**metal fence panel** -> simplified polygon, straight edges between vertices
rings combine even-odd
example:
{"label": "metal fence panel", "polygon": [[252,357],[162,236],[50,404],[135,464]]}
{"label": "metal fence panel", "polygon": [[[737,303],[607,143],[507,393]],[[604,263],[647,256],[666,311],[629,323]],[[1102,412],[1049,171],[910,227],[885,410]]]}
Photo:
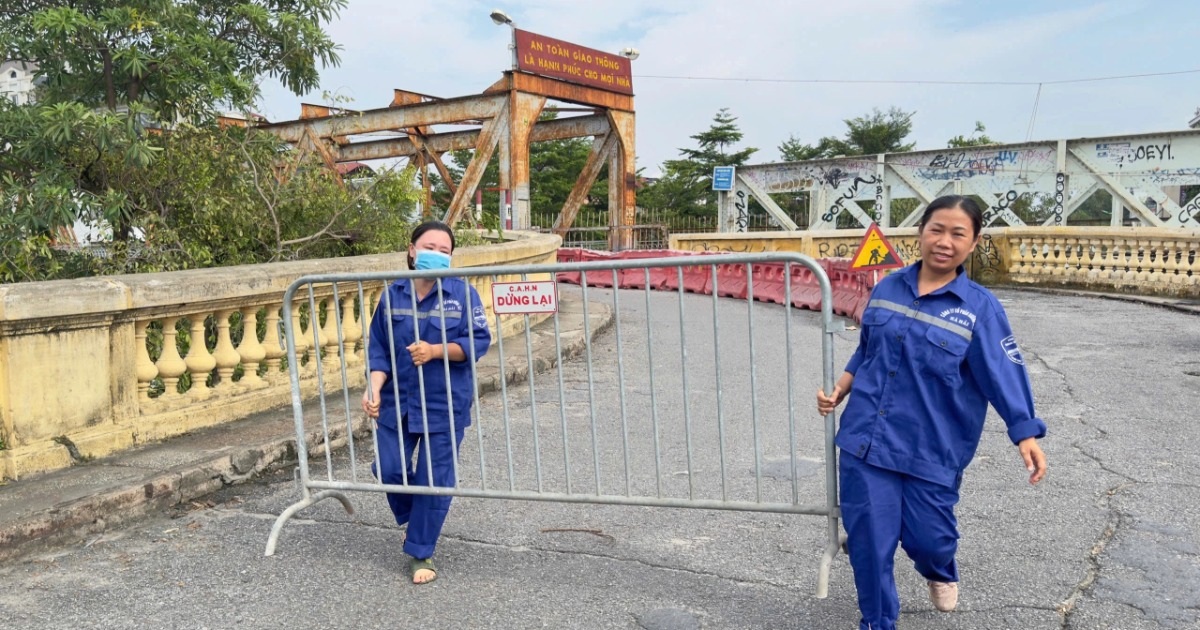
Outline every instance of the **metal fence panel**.
{"label": "metal fence panel", "polygon": [[[795,407],[798,366],[819,366],[822,388],[833,390],[833,338],[843,327],[833,319],[831,283],[818,262],[801,254],[767,253],[473,268],[420,272],[315,275],[298,279],[285,293],[285,333],[296,429],[301,499],[278,516],[269,538],[265,555],[272,555],[283,525],[295,513],[323,499],[334,498],[352,512],[348,491],[420,494],[576,503],[696,508],[817,515],[826,518],[828,535],[818,574],[818,597],[826,595],[830,564],[839,547],[834,413],[820,423],[799,422]],[[390,383],[394,400],[416,395],[425,453],[405,453],[401,442],[402,483],[381,483],[382,474],[371,474],[381,440],[375,422],[356,434],[354,419],[363,417],[349,374],[358,369],[370,383],[368,353],[372,313],[411,314],[415,335],[423,317],[434,322],[445,345],[448,299],[426,313],[393,304],[388,286],[397,279],[432,278],[440,295],[447,277],[528,282],[547,275],[579,284],[566,290],[583,303],[584,346],[576,359],[564,360],[558,310],[551,316],[554,341],[553,370],[537,377],[529,314],[524,314],[524,333],[492,339],[500,366],[499,395],[480,398],[477,386],[470,394],[473,439],[454,451],[455,487],[434,485],[431,467],[422,485],[409,478],[409,457],[419,457],[430,467],[429,406],[436,404],[431,378],[451,383],[451,363],[445,358],[417,370],[416,392],[402,391],[397,378]],[[820,296],[819,343],[800,344],[793,329],[800,279],[818,285]],[[600,301],[612,304],[612,334],[592,335],[587,309]],[[347,471],[335,466],[329,445],[343,422],[350,463]],[[387,362],[393,375],[411,359],[396,350],[394,326],[386,327]],[[304,400],[300,374],[314,371],[318,385],[315,400]],[[319,411],[320,433],[311,437],[305,426],[305,405]],[[801,465],[823,470],[824,486],[802,483]],[[525,373],[521,383],[509,383],[507,366],[517,364]],[[455,402],[452,389],[443,395],[451,418]],[[356,327],[356,342],[346,343],[345,327]],[[805,402],[811,398],[812,385],[799,383]],[[459,316],[471,317],[469,302],[458,306]],[[488,323],[501,330],[500,307]],[[309,459],[315,445],[324,451],[323,459]],[[478,384],[476,363],[470,360],[472,380]],[[345,416],[331,422],[331,410]],[[472,326],[468,346],[476,345]],[[690,292],[702,285],[708,294]]]}

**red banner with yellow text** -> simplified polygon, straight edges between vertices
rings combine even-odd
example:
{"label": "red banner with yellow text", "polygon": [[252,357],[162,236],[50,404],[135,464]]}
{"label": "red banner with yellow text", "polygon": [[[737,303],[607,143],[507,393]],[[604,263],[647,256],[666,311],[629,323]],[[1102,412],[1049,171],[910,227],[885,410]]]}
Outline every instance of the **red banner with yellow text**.
{"label": "red banner with yellow text", "polygon": [[515,29],[516,50],[519,70],[610,91],[633,95],[631,63],[628,58],[521,30]]}

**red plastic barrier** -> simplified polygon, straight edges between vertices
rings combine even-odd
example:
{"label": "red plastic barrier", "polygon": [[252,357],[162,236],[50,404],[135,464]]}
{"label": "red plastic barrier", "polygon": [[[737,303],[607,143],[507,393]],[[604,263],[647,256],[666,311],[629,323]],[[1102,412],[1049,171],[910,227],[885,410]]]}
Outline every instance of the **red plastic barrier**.
{"label": "red plastic barrier", "polygon": [[792,265],[791,294],[792,306],[810,310],[819,310],[821,299],[820,285],[813,271],[802,265]]}
{"label": "red plastic barrier", "polygon": [[782,305],[784,303],[785,283],[783,267],[783,263],[760,263],[753,265],[753,298],[758,301],[769,302]]}
{"label": "red plastic barrier", "polygon": [[710,289],[715,290],[720,297],[729,297],[737,299],[746,299],[749,282],[746,264],[717,264],[717,272],[716,285]]}
{"label": "red plastic barrier", "polygon": [[[632,269],[595,271],[588,273],[586,279],[589,286],[609,288],[614,286],[631,289],[679,290],[681,279],[683,291],[709,295],[715,290],[720,297],[746,299],[752,286],[754,300],[782,304],[788,300],[789,286],[792,307],[814,310],[821,309],[820,286],[814,273],[802,264],[757,263],[749,265],[721,263],[722,254],[701,254],[668,250],[642,250],[612,253],[575,248],[561,248],[558,253],[559,262],[645,259],[684,256],[695,256],[699,264],[676,268]],[[819,259],[821,266],[830,280],[833,300],[832,312],[860,321],[875,283],[873,273],[852,270],[850,259]],[[584,280],[582,272],[559,272],[556,279],[561,282],[579,284]]]}

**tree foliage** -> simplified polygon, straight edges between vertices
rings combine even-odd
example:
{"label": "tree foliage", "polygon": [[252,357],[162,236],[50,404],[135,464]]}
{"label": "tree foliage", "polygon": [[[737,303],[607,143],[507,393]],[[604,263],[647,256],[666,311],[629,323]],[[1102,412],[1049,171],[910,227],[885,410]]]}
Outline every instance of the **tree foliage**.
{"label": "tree foliage", "polygon": [[912,122],[915,112],[908,112],[893,106],[886,113],[874,108],[870,113],[844,121],[847,127],[845,135],[841,138],[827,136],[822,138],[814,145],[805,144],[793,134],[777,148],[785,161],[797,161],[848,156],[869,155],[912,151],[916,143],[904,143],[912,130]]}
{"label": "tree foliage", "polygon": [[[15,281],[107,272],[160,270],[272,260],[376,247],[373,234],[391,234],[392,217],[379,212],[396,210],[413,199],[411,184],[398,172],[385,174],[368,189],[351,190],[340,187],[328,171],[302,164],[269,136],[213,126],[216,112],[253,106],[263,77],[274,77],[298,94],[317,87],[320,67],[338,63],[338,49],[322,28],[347,4],[344,0],[27,0],[0,3],[0,55],[37,64],[39,77],[34,103],[18,106],[0,98],[0,205],[7,210],[0,219],[0,280]],[[67,255],[54,246],[76,220],[109,229],[100,256]],[[366,219],[383,221],[377,233],[358,224]],[[292,164],[290,177],[276,177],[282,164]]]}
{"label": "tree foliage", "polygon": [[234,109],[251,105],[258,94],[257,83],[263,76],[277,78],[297,95],[318,87],[319,66],[338,64],[337,47],[323,30],[323,25],[336,16],[347,0],[26,0],[0,5],[0,51],[6,58],[36,63],[45,81],[39,100],[45,103],[72,102],[115,110],[120,104],[145,104],[159,121],[199,120],[223,105]]}
{"label": "tree foliage", "polygon": [[662,177],[644,189],[639,196],[639,205],[656,210],[672,211],[683,215],[698,216],[712,216],[716,214],[715,194],[711,189],[711,180],[714,166],[740,166],[745,164],[758,149],[751,147],[735,149],[736,145],[741,142],[743,135],[734,117],[727,108],[723,108],[714,115],[712,123],[708,129],[690,137],[697,142],[695,148],[687,147],[679,149],[680,159],[664,161]]}
{"label": "tree foliage", "polygon": [[976,121],[973,133],[968,136],[958,135],[948,140],[947,145],[948,148],[959,148],[992,145],[999,143],[986,135],[986,128],[981,121]]}

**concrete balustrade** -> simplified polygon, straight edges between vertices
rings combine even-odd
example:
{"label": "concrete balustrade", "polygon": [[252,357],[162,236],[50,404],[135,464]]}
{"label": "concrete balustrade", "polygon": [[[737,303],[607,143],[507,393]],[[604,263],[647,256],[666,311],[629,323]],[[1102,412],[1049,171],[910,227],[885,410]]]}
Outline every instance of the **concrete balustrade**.
{"label": "concrete balustrade", "polygon": [[[385,272],[406,269],[406,253],[394,254],[0,286],[0,479],[15,479],[28,473],[63,468],[81,459],[104,456],[118,450],[247,416],[291,402],[291,387],[286,366],[286,341],[281,323],[284,290],[296,279],[307,274]],[[385,289],[382,283],[364,284],[361,299],[356,282],[318,291],[298,293],[292,311],[303,396],[317,393],[317,365],[321,362],[326,390],[335,391],[341,388],[341,364],[344,357],[349,382],[358,387],[366,380],[359,301],[365,300],[369,314]],[[553,235],[510,233],[506,242],[457,250],[454,261],[456,267],[553,263],[561,240]],[[495,336],[490,277],[471,279],[488,310]],[[524,330],[523,316],[504,316],[500,323],[502,335]],[[520,281],[520,276],[504,275],[495,281]]]}
{"label": "concrete balustrade", "polygon": [[1007,279],[1014,283],[1060,285],[1187,297],[1200,297],[1200,230],[1149,228],[1009,228],[1005,236],[1011,262]]}

